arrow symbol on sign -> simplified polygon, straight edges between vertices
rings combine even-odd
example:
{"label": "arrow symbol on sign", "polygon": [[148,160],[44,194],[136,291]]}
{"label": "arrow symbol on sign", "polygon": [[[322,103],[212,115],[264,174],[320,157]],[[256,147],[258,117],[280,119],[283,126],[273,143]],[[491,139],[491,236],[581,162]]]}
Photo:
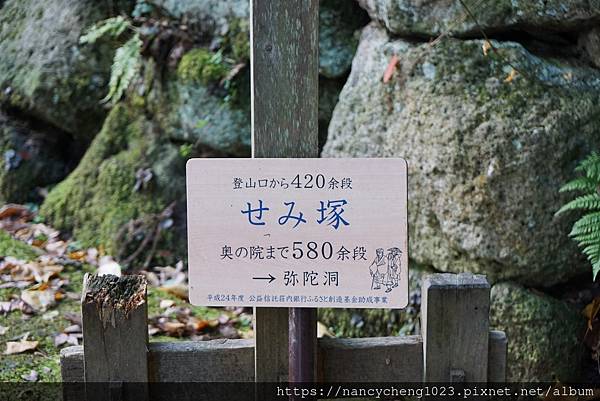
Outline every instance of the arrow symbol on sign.
{"label": "arrow symbol on sign", "polygon": [[268,280],[269,284],[270,283],[276,279],[273,275],[269,273],[268,277],[254,277],[251,279],[258,280]]}

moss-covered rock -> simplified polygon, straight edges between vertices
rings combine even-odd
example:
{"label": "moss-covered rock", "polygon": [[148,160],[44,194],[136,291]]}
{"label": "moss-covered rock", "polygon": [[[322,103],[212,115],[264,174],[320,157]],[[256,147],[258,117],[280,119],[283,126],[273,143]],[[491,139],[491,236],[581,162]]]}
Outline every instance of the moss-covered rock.
{"label": "moss-covered rock", "polygon": [[0,3],[0,101],[6,107],[17,108],[78,137],[89,139],[98,131],[106,112],[100,103],[106,92],[114,46],[102,40],[93,46],[77,44],[81,33],[94,23],[131,6],[132,0],[121,0],[113,2],[100,2],[92,0],[52,0],[41,2],[33,0],[8,0]]}
{"label": "moss-covered rock", "polygon": [[492,328],[505,331],[508,338],[507,381],[518,382],[577,382],[582,380],[582,359],[584,348],[580,340],[585,330],[585,321],[580,313],[561,301],[524,288],[512,283],[502,283],[494,286],[491,292],[490,324]]}
{"label": "moss-covered rock", "polygon": [[206,85],[212,82],[218,82],[224,78],[228,72],[228,67],[221,61],[222,57],[219,53],[215,53],[203,48],[198,48],[192,50],[184,55],[178,65],[178,75],[185,81],[193,83],[200,83]]}
{"label": "moss-covered rock", "polygon": [[[483,41],[447,39],[433,47],[390,37],[384,29],[372,24],[364,30],[351,72],[333,114],[323,155],[327,157],[405,157],[409,164],[409,220],[411,255],[417,263],[433,266],[436,270],[452,272],[468,271],[487,274],[489,281],[512,280],[535,286],[549,286],[584,272],[590,267],[579,256],[579,251],[568,235],[572,221],[553,216],[567,198],[557,191],[572,175],[574,166],[593,149],[600,149],[600,72],[588,66],[536,56],[515,42],[494,42],[498,52],[482,52]],[[395,54],[399,61],[389,81],[383,83],[383,75]]]}
{"label": "moss-covered rock", "polygon": [[336,337],[367,337],[390,336],[420,334],[420,324],[421,282],[423,277],[427,272],[415,264],[411,264],[409,268],[409,305],[404,310],[392,309],[362,309],[350,308],[344,309],[318,308],[318,318]]}
{"label": "moss-covered rock", "polygon": [[[71,232],[83,245],[103,247],[122,261],[134,255],[133,265],[146,261],[149,256],[171,255],[184,258],[186,245],[185,224],[185,163],[188,158],[208,149],[221,155],[249,156],[250,150],[249,103],[226,97],[232,93],[221,85],[221,74],[228,72],[223,64],[218,63],[219,74],[205,73],[206,65],[217,63],[215,53],[203,48],[197,48],[185,54],[177,70],[164,70],[159,77],[157,66],[150,60],[144,61],[143,76],[130,90],[125,100],[113,108],[107,118],[101,131],[95,138],[76,169],[49,193],[41,209],[41,214],[58,229]],[[239,73],[232,86],[244,81],[244,73]]]}
{"label": "moss-covered rock", "polygon": [[339,0],[321,0],[319,4],[319,71],[322,76],[329,78],[340,78],[348,73],[358,44],[359,29],[365,26],[369,21],[368,15],[358,5],[355,1]]}
{"label": "moss-covered rock", "polygon": [[[96,137],[78,166],[69,176],[51,191],[42,206],[40,213],[58,229],[71,231],[80,242],[87,245],[102,246],[110,253],[126,258],[135,251],[149,235],[153,240],[145,246],[143,255],[151,251],[149,247],[157,234],[159,235],[157,252],[164,246],[172,252],[180,251],[184,242],[167,221],[171,216],[158,217],[172,202],[177,202],[179,208],[184,208],[185,174],[185,159],[180,155],[178,146],[171,143],[156,129],[156,125],[146,117],[143,111],[132,106],[118,105],[109,114],[102,130]],[[157,230],[160,224],[163,229],[159,234]]]}
{"label": "moss-covered rock", "polygon": [[39,196],[35,194],[35,188],[57,182],[67,174],[67,167],[65,162],[61,157],[61,150],[58,142],[60,135],[48,135],[32,128],[23,122],[10,117],[0,111],[0,153],[3,157],[3,164],[0,168],[0,202],[8,202],[23,203],[29,200],[36,200]]}
{"label": "moss-covered rock", "polygon": [[430,1],[425,3],[420,0],[359,0],[360,4],[368,11],[372,19],[378,21],[393,34],[430,37],[442,34],[459,35],[479,34],[480,28],[492,32],[520,29],[533,33],[556,31],[560,32],[577,29],[586,24],[591,24],[600,17],[600,2],[596,0],[554,0],[532,1],[496,0],[484,3],[464,2],[468,8],[469,15],[460,1]]}
{"label": "moss-covered rock", "polygon": [[13,238],[5,231],[0,229],[0,258],[10,256],[19,259],[28,261],[36,258],[40,253],[37,249],[30,246],[21,241],[17,240]]}

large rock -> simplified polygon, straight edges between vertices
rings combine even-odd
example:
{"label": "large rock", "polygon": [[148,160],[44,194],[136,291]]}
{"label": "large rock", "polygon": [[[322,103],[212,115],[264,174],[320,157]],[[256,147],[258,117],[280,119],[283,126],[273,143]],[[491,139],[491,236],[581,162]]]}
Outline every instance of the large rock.
{"label": "large rock", "polygon": [[359,32],[358,30],[366,25],[369,21],[368,17],[364,11],[360,9],[355,1],[341,0],[321,0],[319,6],[319,70],[321,75],[328,78],[338,78],[344,76],[349,70],[358,44]]}
{"label": "large rock", "polygon": [[[248,102],[243,95],[240,99],[217,84],[222,77],[214,75],[205,76],[201,61],[205,61],[208,50],[197,48],[183,58],[177,71],[165,70],[160,78],[152,73],[154,67],[151,61],[145,62],[146,76],[132,87],[124,101],[111,110],[101,131],[95,138],[76,169],[49,193],[40,211],[56,228],[71,232],[83,244],[103,247],[122,261],[130,259],[130,265],[137,266],[151,257],[171,256],[183,257],[186,247],[185,220],[185,163],[188,158],[198,156],[250,156],[250,130]],[[245,81],[242,73],[232,86],[237,87],[238,80]],[[226,74],[227,70],[219,68],[220,74]],[[172,261],[166,257],[162,257],[161,261]],[[201,60],[189,60],[194,56]],[[175,201],[175,207],[169,207]]]}
{"label": "large rock", "polygon": [[[483,41],[448,39],[435,46],[391,39],[384,29],[370,24],[363,33],[351,73],[341,94],[329,127],[329,136],[323,152],[324,157],[405,157],[409,163],[409,220],[411,257],[421,264],[430,265],[441,271],[486,273],[491,281],[510,279],[533,285],[545,286],[560,282],[589,268],[585,263],[577,263],[578,250],[568,236],[570,220],[554,218],[554,213],[565,200],[557,191],[572,175],[574,165],[592,149],[600,147],[600,120],[596,117],[600,111],[600,72],[591,68],[571,65],[534,56],[517,43],[494,43],[499,51],[482,54]],[[395,54],[400,60],[388,83],[384,83],[382,77]],[[523,73],[511,72],[513,66]]]}
{"label": "large rock", "polygon": [[[179,147],[169,141],[139,109],[125,105],[117,105],[109,114],[100,133],[96,136],[77,168],[50,192],[40,210],[41,215],[47,218],[57,229],[69,231],[83,244],[104,247],[109,253],[125,260],[140,247],[139,258],[135,258],[136,263],[145,259],[149,252],[159,253],[164,249],[181,254],[185,234],[174,230],[174,213],[159,216],[173,201],[180,210],[185,207],[185,157],[180,154]],[[152,246],[157,233],[157,244]],[[150,241],[144,244],[144,239],[149,237]]]}
{"label": "large rock", "polygon": [[0,111],[0,153],[3,163],[0,167],[0,203],[10,202],[21,203],[41,197],[35,193],[36,188],[57,182],[67,174],[67,164],[64,156],[65,150],[65,144],[60,144],[58,140],[63,139],[59,134],[48,135],[48,133],[33,129],[29,124],[10,117]]}
{"label": "large rock", "polygon": [[[90,139],[96,134],[106,113],[100,102],[106,93],[114,45],[104,40],[93,46],[77,44],[82,32],[97,21],[104,19],[126,7],[132,1],[101,2],[90,0],[52,0],[41,2],[34,0],[7,0],[0,3],[0,96],[0,103],[9,108],[16,108],[80,138]],[[115,6],[109,8],[108,3]]]}
{"label": "large rock", "polygon": [[540,31],[566,31],[578,29],[585,25],[592,25],[600,16],[600,0],[567,0],[527,1],[499,0],[484,2],[465,2],[472,16],[465,9],[459,1],[451,0],[357,0],[368,11],[372,19],[378,21],[394,34],[416,36],[436,36],[441,34],[460,35],[480,35],[480,28],[492,33],[497,31],[524,30],[535,34]]}
{"label": "large rock", "polygon": [[516,382],[580,382],[582,378],[582,359],[584,348],[580,340],[585,330],[585,321],[579,312],[563,302],[536,292],[531,291],[512,283],[502,283],[494,286],[491,292],[491,300],[490,321],[491,327],[505,331],[508,338],[507,381]]}

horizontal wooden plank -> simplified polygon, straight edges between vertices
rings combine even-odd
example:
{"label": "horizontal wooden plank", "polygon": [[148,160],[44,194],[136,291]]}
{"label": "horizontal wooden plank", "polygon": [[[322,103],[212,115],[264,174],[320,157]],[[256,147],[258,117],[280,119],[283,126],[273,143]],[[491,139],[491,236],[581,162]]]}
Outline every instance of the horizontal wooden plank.
{"label": "horizontal wooden plank", "polygon": [[[420,335],[407,337],[392,337],[349,339],[319,339],[319,356],[320,366],[325,370],[319,375],[326,381],[375,381],[379,380],[408,381],[420,380],[422,356]],[[204,382],[227,381],[254,381],[254,340],[214,340],[203,342],[149,343],[149,359],[150,381],[157,382],[170,382],[193,381]],[[83,381],[83,347],[68,347],[61,351],[63,381],[74,382]],[[340,371],[339,366],[346,367]]]}
{"label": "horizontal wooden plank", "polygon": [[219,340],[192,342],[172,342],[150,343],[149,348],[149,381],[154,382],[180,382],[184,381],[199,382],[225,382],[229,381],[246,382],[254,382],[254,340]]}
{"label": "horizontal wooden plank", "polygon": [[422,381],[423,362],[422,341],[421,336],[409,336],[405,337],[388,337],[345,339],[328,339],[324,338],[319,340],[321,374],[320,378],[325,382],[418,382]]}
{"label": "horizontal wooden plank", "polygon": [[[319,379],[325,382],[422,382],[423,363],[422,338],[418,336],[401,337],[358,338],[354,339],[335,339],[325,338],[319,339]],[[149,343],[149,358],[150,380],[156,382],[170,382],[193,381],[203,382],[228,381],[237,381],[250,382],[254,381],[254,340],[214,340],[201,342]],[[83,382],[83,347],[75,346],[61,349],[61,371],[64,382]],[[489,338],[490,367],[493,371],[489,380],[502,381],[505,364],[506,337],[503,332],[491,331]]]}

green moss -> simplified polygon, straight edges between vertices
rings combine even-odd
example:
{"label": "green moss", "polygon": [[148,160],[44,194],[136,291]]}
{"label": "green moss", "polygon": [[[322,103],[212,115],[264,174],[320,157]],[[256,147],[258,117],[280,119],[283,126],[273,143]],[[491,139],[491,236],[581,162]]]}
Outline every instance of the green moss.
{"label": "green moss", "polygon": [[[35,370],[39,376],[39,381],[48,382],[60,382],[59,352],[63,346],[57,348],[54,344],[54,336],[61,332],[72,323],[64,317],[65,313],[78,313],[80,309],[79,301],[64,297],[51,311],[59,311],[59,315],[51,319],[43,319],[43,313],[31,316],[15,311],[3,317],[2,325],[9,328],[5,335],[0,337],[0,343],[5,349],[5,343],[25,333],[29,333],[28,339],[38,341],[38,352],[2,356],[0,364],[0,382],[23,382],[22,375],[27,375],[31,370]],[[63,288],[68,292],[81,293],[82,282],[84,273],[91,271],[91,267],[85,266],[78,268],[71,266],[61,273],[62,278],[68,279],[68,283]],[[1,290],[0,295],[0,301],[5,301],[16,295],[19,290],[11,289],[9,291]],[[48,388],[40,387],[39,391],[46,392]],[[38,388],[30,388],[27,390],[38,391]],[[49,396],[45,392],[43,396]]]}
{"label": "green moss", "polygon": [[237,62],[244,62],[250,59],[249,26],[249,21],[245,19],[236,19],[231,22],[229,31],[226,39],[226,43],[229,48],[232,55]]}
{"label": "green moss", "polygon": [[[122,228],[133,220],[144,219],[161,212],[172,201],[181,199],[183,190],[183,174],[179,184],[170,177],[162,177],[158,167],[153,167],[155,163],[159,164],[172,147],[175,153],[176,147],[167,143],[157,133],[150,129],[143,112],[137,109],[118,104],[110,113],[101,132],[96,137],[80,163],[68,178],[55,187],[49,194],[41,208],[40,213],[57,228],[64,231],[71,231],[84,246],[104,246],[107,252],[115,255],[122,250],[122,239],[118,235]],[[152,172],[152,179],[141,187],[136,188],[137,172],[148,169]],[[174,169],[183,168],[184,159],[181,159],[181,166],[169,166]]]}
{"label": "green moss", "polygon": [[507,380],[514,381],[547,381],[576,382],[581,379],[581,362],[583,347],[578,337],[584,333],[585,322],[582,316],[563,302],[544,295],[539,295],[515,284],[503,283],[494,286],[491,292],[490,326],[505,331],[509,339],[508,347]]}
{"label": "green moss", "polygon": [[178,76],[184,81],[192,81],[201,83],[206,85],[211,82],[217,82],[226,76],[229,70],[227,66],[222,59],[221,53],[214,53],[202,48],[198,48],[192,50],[184,55],[179,64],[178,69]]}
{"label": "green moss", "polygon": [[36,249],[20,241],[14,239],[6,232],[0,229],[0,257],[9,256],[24,260],[31,260],[36,258],[40,254],[39,250]]}

